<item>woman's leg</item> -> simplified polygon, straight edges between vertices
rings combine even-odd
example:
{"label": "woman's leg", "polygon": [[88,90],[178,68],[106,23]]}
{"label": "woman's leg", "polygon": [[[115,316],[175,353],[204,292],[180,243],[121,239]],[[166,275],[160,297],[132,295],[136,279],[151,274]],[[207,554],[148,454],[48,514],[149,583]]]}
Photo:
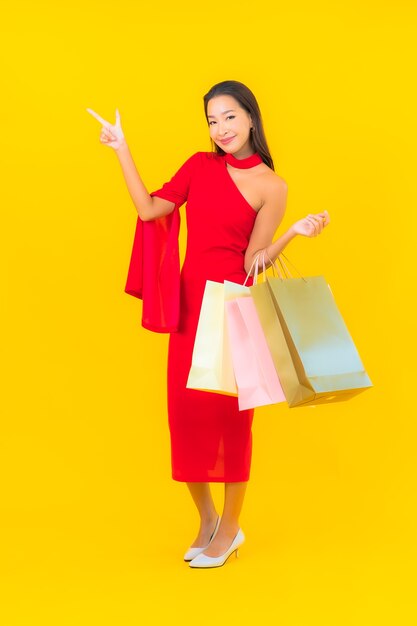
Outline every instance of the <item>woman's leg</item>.
{"label": "woman's leg", "polygon": [[239,519],[247,486],[247,482],[237,482],[225,483],[225,496],[223,512],[220,525],[217,534],[208,548],[204,550],[204,554],[208,556],[215,557],[219,556],[225,552],[231,544],[239,529]]}
{"label": "woman's leg", "polygon": [[188,482],[187,484],[200,515],[200,527],[199,532],[195,540],[189,547],[199,547],[207,545],[214,530],[218,516],[212,496],[209,483],[205,482]]}

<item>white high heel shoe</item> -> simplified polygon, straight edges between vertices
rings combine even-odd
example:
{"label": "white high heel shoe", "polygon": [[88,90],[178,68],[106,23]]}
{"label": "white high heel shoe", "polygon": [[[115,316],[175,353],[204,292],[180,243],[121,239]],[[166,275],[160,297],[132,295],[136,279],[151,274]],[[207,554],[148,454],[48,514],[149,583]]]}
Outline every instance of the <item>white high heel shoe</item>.
{"label": "white high heel shoe", "polygon": [[238,549],[240,545],[244,542],[245,538],[243,531],[240,528],[227,551],[223,554],[217,557],[211,557],[201,553],[194,558],[189,564],[190,567],[201,568],[205,568],[218,567],[224,565],[229,556],[234,552],[236,553],[236,557],[238,557]]}
{"label": "white high heel shoe", "polygon": [[184,556],[184,561],[190,561],[206,549],[214,538],[217,533],[219,527],[220,521],[220,516],[218,516],[215,528],[210,538],[209,542],[206,546],[202,547],[193,547],[188,549]]}

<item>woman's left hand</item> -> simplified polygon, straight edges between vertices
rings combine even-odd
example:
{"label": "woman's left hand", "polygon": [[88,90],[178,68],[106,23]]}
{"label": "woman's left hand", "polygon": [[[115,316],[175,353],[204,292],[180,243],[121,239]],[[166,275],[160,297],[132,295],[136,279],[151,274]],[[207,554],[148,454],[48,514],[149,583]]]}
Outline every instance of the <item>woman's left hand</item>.
{"label": "woman's left hand", "polygon": [[298,234],[309,237],[314,237],[320,234],[325,226],[327,226],[330,221],[330,218],[327,210],[317,214],[310,214],[306,217],[294,223],[292,227],[296,234]]}

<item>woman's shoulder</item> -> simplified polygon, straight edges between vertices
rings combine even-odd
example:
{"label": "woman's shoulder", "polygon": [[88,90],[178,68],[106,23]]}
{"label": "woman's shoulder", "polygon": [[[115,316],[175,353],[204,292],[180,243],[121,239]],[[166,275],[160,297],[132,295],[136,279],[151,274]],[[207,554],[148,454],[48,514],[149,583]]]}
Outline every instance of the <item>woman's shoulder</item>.
{"label": "woman's shoulder", "polygon": [[273,170],[267,166],[266,166],[262,173],[257,180],[262,198],[261,209],[265,204],[274,203],[277,198],[286,198],[288,193],[288,186],[284,178],[279,175]]}
{"label": "woman's shoulder", "polygon": [[279,175],[273,170],[267,166],[266,166],[264,171],[262,173],[262,182],[266,185],[272,190],[286,189],[288,187],[287,183],[283,177]]}
{"label": "woman's shoulder", "polygon": [[222,157],[218,153],[210,151],[197,151],[191,156],[195,158],[195,159],[199,159],[202,161],[211,161],[218,160]]}
{"label": "woman's shoulder", "polygon": [[188,163],[193,166],[193,169],[198,168],[204,168],[213,164],[217,164],[222,157],[218,154],[214,152],[206,151],[197,151],[192,154],[187,160],[187,164]]}

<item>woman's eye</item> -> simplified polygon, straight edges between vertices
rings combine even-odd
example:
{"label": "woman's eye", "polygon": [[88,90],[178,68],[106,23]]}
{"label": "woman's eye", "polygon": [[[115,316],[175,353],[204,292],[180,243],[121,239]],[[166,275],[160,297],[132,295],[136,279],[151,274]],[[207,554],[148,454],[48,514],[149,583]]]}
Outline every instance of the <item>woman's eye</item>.
{"label": "woman's eye", "polygon": [[[225,119],[233,119],[237,116],[232,115],[230,116],[229,116]],[[214,121],[210,121],[209,123],[209,127],[210,126],[214,123],[216,122]]]}

